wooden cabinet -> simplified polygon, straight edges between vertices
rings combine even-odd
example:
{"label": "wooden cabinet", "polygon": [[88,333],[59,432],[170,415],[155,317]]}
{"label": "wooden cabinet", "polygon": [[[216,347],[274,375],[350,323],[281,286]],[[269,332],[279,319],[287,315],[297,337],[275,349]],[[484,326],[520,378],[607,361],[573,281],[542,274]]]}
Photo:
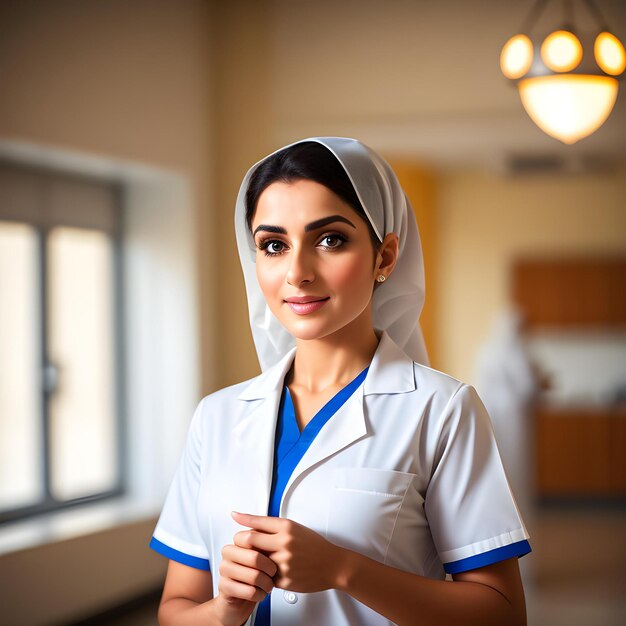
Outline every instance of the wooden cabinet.
{"label": "wooden cabinet", "polygon": [[[581,332],[607,333],[626,330],[626,256],[574,256],[557,258],[522,258],[513,264],[511,290],[512,299],[524,315],[527,331],[531,335],[536,331]],[[621,408],[556,410],[542,409],[537,412],[535,428],[535,448],[537,491],[541,497],[626,497],[626,407],[622,404]]]}
{"label": "wooden cabinet", "polygon": [[612,258],[526,259],[516,262],[513,268],[512,296],[514,301],[524,312],[529,329],[608,329],[626,328],[626,257]]}
{"label": "wooden cabinet", "polygon": [[561,411],[539,410],[536,415],[536,471],[538,496],[546,498],[567,496],[580,497],[598,496],[603,497],[626,497],[626,408],[611,410],[577,410]]}
{"label": "wooden cabinet", "polygon": [[611,421],[609,425],[609,433],[610,439],[609,443],[610,471],[610,490],[612,494],[626,495],[626,409],[619,416]]}

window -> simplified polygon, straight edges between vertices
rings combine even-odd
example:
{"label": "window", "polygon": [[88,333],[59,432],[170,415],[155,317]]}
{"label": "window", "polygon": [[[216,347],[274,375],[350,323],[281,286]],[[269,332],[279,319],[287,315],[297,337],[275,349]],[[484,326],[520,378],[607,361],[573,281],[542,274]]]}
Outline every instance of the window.
{"label": "window", "polygon": [[123,444],[121,346],[121,220],[118,189],[112,185],[0,163],[0,523],[122,493],[125,453]]}

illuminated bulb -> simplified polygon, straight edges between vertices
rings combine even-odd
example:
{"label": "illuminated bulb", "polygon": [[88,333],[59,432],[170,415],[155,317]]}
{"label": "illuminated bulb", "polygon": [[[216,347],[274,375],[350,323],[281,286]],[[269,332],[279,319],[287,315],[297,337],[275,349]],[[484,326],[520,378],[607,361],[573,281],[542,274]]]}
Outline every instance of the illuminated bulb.
{"label": "illuminated bulb", "polygon": [[555,75],[523,79],[518,85],[522,103],[528,114],[543,131],[567,144],[571,144],[591,134],[601,126],[612,111],[618,92],[618,84],[616,79],[605,76],[581,75]]}
{"label": "illuminated bulb", "polygon": [[531,66],[533,58],[533,48],[531,40],[525,35],[519,33],[507,41],[502,50],[500,60],[501,69],[504,75],[510,79],[517,79],[527,73]]}
{"label": "illuminated bulb", "polygon": [[563,30],[552,32],[544,41],[541,47],[541,54],[544,64],[549,68],[557,72],[567,72],[572,70],[578,66],[582,59],[582,46],[579,40],[573,33]]}
{"label": "illuminated bulb", "polygon": [[601,69],[609,75],[616,76],[622,73],[626,67],[626,54],[623,46],[619,39],[612,34],[607,32],[602,32],[597,37],[594,44],[594,53],[596,61]]}

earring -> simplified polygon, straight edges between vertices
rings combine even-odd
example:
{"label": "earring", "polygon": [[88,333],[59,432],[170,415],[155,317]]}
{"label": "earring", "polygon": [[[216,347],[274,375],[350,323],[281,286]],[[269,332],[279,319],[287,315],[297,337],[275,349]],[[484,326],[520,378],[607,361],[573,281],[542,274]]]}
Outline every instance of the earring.
{"label": "earring", "polygon": [[385,281],[386,279],[386,277],[385,276],[381,274],[376,279],[377,281],[381,283]]}

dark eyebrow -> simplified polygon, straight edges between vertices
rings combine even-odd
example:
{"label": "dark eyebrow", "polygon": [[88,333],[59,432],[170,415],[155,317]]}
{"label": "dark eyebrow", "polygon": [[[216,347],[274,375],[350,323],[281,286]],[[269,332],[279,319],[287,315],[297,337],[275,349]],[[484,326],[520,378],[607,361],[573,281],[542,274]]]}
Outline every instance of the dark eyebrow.
{"label": "dark eyebrow", "polygon": [[[335,215],[317,220],[308,224],[304,228],[305,232],[309,232],[320,228],[337,221],[346,223],[356,229],[356,226],[346,218],[340,215]],[[288,234],[285,228],[279,226],[265,225],[261,224],[253,231],[253,237],[259,231],[264,231],[281,234]]]}

